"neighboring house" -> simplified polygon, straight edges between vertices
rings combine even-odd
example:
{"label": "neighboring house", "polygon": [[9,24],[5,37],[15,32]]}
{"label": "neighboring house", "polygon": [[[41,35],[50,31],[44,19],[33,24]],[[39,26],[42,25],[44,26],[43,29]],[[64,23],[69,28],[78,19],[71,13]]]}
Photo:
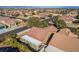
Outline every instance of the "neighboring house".
{"label": "neighboring house", "polygon": [[9,27],[9,28],[12,27],[16,26],[16,25],[15,21],[8,17],[0,17],[0,23],[1,23]]}
{"label": "neighboring house", "polygon": [[48,15],[50,14],[42,13],[38,13],[40,14],[32,15],[33,17],[37,17],[41,19],[48,19],[49,18]]}
{"label": "neighboring house", "polygon": [[26,12],[25,11],[25,15],[30,16],[31,14],[32,13]]}
{"label": "neighboring house", "polygon": [[55,47],[64,51],[66,51],[69,52],[67,51],[71,52],[75,52],[79,51],[79,40],[77,36],[78,35],[73,34],[69,29],[65,28],[66,29],[61,29],[57,34],[56,32],[50,42],[50,45]]}
{"label": "neighboring house", "polygon": [[72,22],[79,19],[76,19],[72,16],[64,15],[63,17],[62,15],[62,20],[64,20],[67,26],[68,27],[72,28],[76,28],[79,27],[79,25]]}
{"label": "neighboring house", "polygon": [[70,12],[66,15],[70,16],[75,17],[78,15],[78,11],[76,10],[74,10]]}
{"label": "neighboring house", "polygon": [[[62,20],[64,20],[67,26],[67,27],[71,27],[75,28],[75,24],[74,25],[73,21],[78,20],[73,17],[68,15],[63,15],[63,16],[59,18]],[[77,28],[79,26],[77,25],[76,25]]]}
{"label": "neighboring house", "polygon": [[16,23],[16,25],[20,26],[24,26],[25,24],[25,22],[23,20],[19,19],[14,19]]}
{"label": "neighboring house", "polygon": [[47,18],[49,14],[45,13],[40,13],[38,14],[39,18],[44,19],[42,18],[46,19]]}
{"label": "neighboring house", "polygon": [[38,15],[33,15],[29,17],[35,17],[40,18],[40,16]]}
{"label": "neighboring house", "polygon": [[21,15],[17,16],[17,18],[21,18],[24,19],[24,15],[23,14],[19,14]]}
{"label": "neighboring house", "polygon": [[[41,45],[41,43],[43,44],[46,44],[47,41],[48,41],[48,39],[53,32],[53,34],[56,33],[57,30],[57,28],[53,26],[49,26],[44,28],[33,27],[28,31],[26,35],[23,36],[22,39],[25,39],[25,40],[30,42],[31,47],[33,47],[35,49],[36,47],[39,47]],[[33,45],[34,42],[38,44],[35,44]],[[38,42],[41,42],[41,43],[38,43]],[[37,50],[40,48],[36,49]],[[33,40],[33,42],[31,40]],[[34,45],[35,47],[33,47]],[[29,37],[27,38],[27,37]],[[29,39],[31,39],[29,40]],[[29,39],[28,38],[29,38]],[[32,45],[33,45],[33,46]]]}
{"label": "neighboring house", "polygon": [[66,22],[70,22],[74,21],[74,17],[67,15],[63,15],[61,19],[65,21]]}
{"label": "neighboring house", "polygon": [[62,16],[62,14],[58,14],[54,13],[51,15],[56,16]]}

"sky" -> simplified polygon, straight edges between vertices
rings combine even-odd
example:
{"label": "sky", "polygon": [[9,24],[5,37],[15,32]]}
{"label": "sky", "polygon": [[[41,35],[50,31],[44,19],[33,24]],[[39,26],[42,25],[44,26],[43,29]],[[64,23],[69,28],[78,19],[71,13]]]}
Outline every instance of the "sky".
{"label": "sky", "polygon": [[0,6],[0,8],[79,8],[79,6]]}

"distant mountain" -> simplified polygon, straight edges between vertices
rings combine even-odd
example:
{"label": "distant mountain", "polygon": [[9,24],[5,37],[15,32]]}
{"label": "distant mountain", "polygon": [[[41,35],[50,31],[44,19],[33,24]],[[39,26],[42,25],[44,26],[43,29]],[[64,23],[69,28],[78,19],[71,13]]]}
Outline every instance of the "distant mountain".
{"label": "distant mountain", "polygon": [[0,8],[79,8],[79,6],[0,6]]}

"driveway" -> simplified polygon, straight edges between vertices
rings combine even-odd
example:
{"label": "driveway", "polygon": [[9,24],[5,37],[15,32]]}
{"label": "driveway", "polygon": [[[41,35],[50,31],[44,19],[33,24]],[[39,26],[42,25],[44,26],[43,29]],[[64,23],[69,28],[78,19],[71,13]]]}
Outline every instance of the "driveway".
{"label": "driveway", "polygon": [[[53,46],[50,45],[49,44],[45,50],[45,52],[64,52],[64,51],[57,48]],[[39,51],[40,52],[44,52],[44,47]]]}

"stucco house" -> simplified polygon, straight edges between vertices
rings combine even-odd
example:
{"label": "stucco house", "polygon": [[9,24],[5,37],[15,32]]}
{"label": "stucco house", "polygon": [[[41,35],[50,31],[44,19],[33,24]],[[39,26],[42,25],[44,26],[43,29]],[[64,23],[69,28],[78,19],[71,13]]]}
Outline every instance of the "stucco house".
{"label": "stucco house", "polygon": [[5,25],[9,28],[14,27],[16,26],[16,22],[10,18],[8,17],[0,17],[0,23],[4,24]]}
{"label": "stucco house", "polygon": [[63,29],[62,29],[57,33],[53,36],[49,44],[50,45],[62,50],[62,51],[71,52],[78,52],[79,50],[79,40],[77,36],[78,35],[73,34],[69,29],[65,28]]}
{"label": "stucco house", "polygon": [[[22,39],[25,39],[22,41],[28,43],[25,41],[28,41],[30,46],[36,50],[39,50],[42,45],[45,45],[48,40],[48,39],[53,32],[53,34],[56,33],[57,29],[57,28],[53,26],[49,26],[44,28],[33,27],[28,31],[26,35],[22,36]],[[36,44],[33,43],[38,43]],[[32,42],[32,40],[33,40],[33,41]],[[39,42],[40,42],[40,43],[39,44]]]}

